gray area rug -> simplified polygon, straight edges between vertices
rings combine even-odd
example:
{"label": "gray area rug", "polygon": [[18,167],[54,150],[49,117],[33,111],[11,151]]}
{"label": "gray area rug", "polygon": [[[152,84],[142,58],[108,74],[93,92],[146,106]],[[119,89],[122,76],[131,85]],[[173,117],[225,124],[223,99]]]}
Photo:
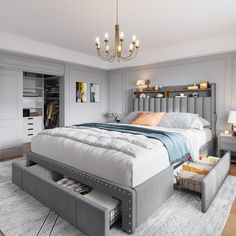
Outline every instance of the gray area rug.
{"label": "gray area rug", "polygon": [[[194,195],[177,191],[152,215],[148,219],[148,220],[139,227],[133,235],[138,236],[167,236],[171,235],[176,236],[220,236],[228,217],[232,204],[236,195],[236,177],[228,176],[225,182],[220,190],[208,212],[204,214],[200,212],[200,200]],[[38,201],[11,183],[11,161],[0,163],[0,228],[6,236],[16,236],[20,235],[29,236],[39,235],[70,236],[85,236],[85,235]],[[118,227],[112,227],[111,231],[111,235],[116,236],[127,235]]]}

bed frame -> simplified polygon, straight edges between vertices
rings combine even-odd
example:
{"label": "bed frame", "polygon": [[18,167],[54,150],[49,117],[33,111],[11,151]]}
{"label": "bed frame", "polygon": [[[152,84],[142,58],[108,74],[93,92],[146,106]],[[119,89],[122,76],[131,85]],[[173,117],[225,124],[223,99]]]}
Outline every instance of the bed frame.
{"label": "bed frame", "polygon": [[[104,236],[109,235],[109,223],[107,211],[100,206],[86,200],[82,197],[71,193],[51,181],[47,180],[30,170],[31,165],[38,164],[51,170],[58,174],[64,175],[81,182],[95,189],[103,192],[121,201],[122,203],[122,229],[129,234],[134,233],[135,229],[142,223],[167,199],[173,194],[173,167],[169,167],[164,170],[140,185],[133,188],[122,186],[72,167],[46,157],[30,152],[27,156],[27,163],[17,162],[13,163],[12,174],[12,181],[24,190],[29,193],[56,212],[71,223],[89,235]],[[213,144],[215,140],[216,132],[216,85],[211,83],[211,97],[181,98],[157,98],[145,99],[133,98],[133,111],[157,111],[170,112],[174,111],[195,113],[199,114],[210,122],[213,136],[212,141],[206,146],[207,150],[211,145],[213,151]],[[204,206],[205,211],[213,199],[208,200]],[[86,219],[92,219],[93,224],[88,225]],[[65,203],[71,205],[67,202],[71,202],[75,204],[64,208]],[[222,185],[222,181],[217,186]],[[216,191],[212,191],[214,196]]]}

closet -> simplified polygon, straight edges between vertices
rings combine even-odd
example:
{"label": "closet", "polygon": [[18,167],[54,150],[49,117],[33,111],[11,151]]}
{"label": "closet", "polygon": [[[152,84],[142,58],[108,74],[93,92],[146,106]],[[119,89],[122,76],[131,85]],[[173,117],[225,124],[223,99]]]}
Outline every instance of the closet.
{"label": "closet", "polygon": [[23,142],[26,143],[31,142],[31,138],[38,134],[40,132],[45,129],[54,128],[59,126],[60,114],[60,80],[62,77],[58,76],[27,72],[23,72]]}

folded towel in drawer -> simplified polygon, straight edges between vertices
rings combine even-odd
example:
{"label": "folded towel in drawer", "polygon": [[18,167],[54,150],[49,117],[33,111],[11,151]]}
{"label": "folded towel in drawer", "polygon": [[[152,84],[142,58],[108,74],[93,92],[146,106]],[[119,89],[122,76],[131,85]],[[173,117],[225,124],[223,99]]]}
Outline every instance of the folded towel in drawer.
{"label": "folded towel in drawer", "polygon": [[183,164],[182,169],[185,171],[189,171],[194,172],[200,174],[207,175],[209,172],[214,166],[213,164],[199,163],[189,162],[187,162]]}
{"label": "folded towel in drawer", "polygon": [[121,203],[119,200],[115,199],[110,196],[98,191],[94,190],[92,190],[92,191],[85,195],[83,196],[95,202],[100,205],[101,205],[109,210],[110,220],[110,225],[111,225],[117,220],[121,217],[121,212],[122,210]]}
{"label": "folded towel in drawer", "polygon": [[83,195],[84,194],[85,194],[89,193],[92,189],[92,188],[86,185],[69,178],[66,177],[56,182],[61,185],[62,185],[62,186],[72,190],[75,192],[77,192]]}

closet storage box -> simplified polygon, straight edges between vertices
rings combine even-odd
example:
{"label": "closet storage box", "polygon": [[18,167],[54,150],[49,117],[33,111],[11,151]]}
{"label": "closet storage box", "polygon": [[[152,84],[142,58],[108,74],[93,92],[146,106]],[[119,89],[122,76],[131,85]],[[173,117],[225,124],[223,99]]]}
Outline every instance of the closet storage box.
{"label": "closet storage box", "polygon": [[50,208],[69,222],[77,227],[82,231],[91,236],[106,236],[110,235],[110,223],[109,210],[101,204],[95,202],[84,196],[74,192],[62,186],[53,180],[48,178],[36,171],[31,167],[26,167],[25,160],[21,160],[19,161],[14,161],[12,165],[12,182],[22,189],[30,194],[38,200]]}
{"label": "closet storage box", "polygon": [[176,185],[175,186],[177,189],[184,190],[184,189],[200,193],[201,197],[201,205],[202,211],[203,213],[208,212],[207,211],[215,197],[222,185],[230,170],[230,152],[227,152],[213,167],[209,172],[208,174],[204,176],[204,175],[191,172],[187,173],[183,171],[183,174],[179,179]]}

